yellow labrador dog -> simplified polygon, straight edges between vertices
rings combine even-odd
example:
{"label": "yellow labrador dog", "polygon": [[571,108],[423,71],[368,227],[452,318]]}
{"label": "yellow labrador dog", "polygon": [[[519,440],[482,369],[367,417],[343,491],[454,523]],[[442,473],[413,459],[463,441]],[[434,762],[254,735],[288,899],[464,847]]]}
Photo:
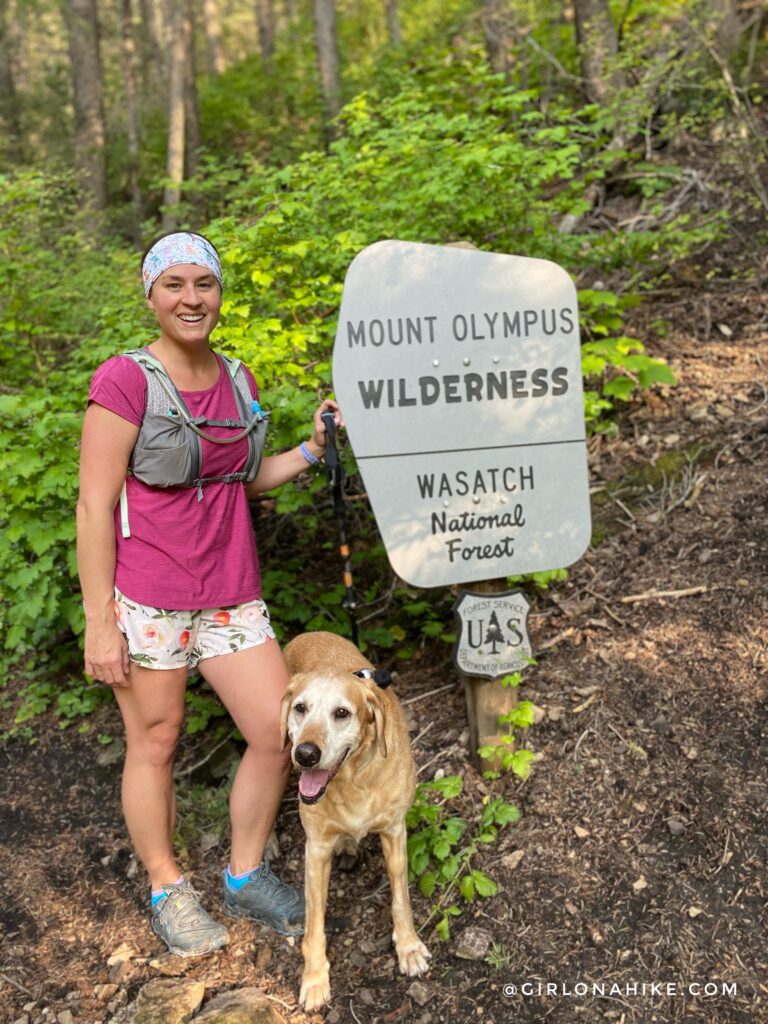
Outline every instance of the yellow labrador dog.
{"label": "yellow labrador dog", "polygon": [[351,642],[325,631],[299,635],[286,646],[285,657],[292,678],[282,700],[281,723],[283,747],[290,737],[293,764],[301,771],[299,782],[300,814],[306,837],[305,881],[306,923],[302,947],[304,966],[299,1002],[308,1013],[323,1006],[331,999],[324,923],[332,855],[351,839],[358,841],[370,832],[379,832],[392,893],[393,938],[401,973],[418,976],[428,969],[429,952],[414,930],[408,890],[405,816],[414,798],[415,770],[404,713],[392,689],[380,687],[374,679],[374,668]]}

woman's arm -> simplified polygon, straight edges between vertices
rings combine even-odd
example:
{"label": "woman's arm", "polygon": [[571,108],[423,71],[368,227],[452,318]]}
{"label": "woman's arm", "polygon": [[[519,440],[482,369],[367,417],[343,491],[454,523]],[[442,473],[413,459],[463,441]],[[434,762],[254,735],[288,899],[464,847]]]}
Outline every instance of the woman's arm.
{"label": "woman's arm", "polygon": [[86,617],[85,648],[85,669],[88,674],[110,685],[126,685],[129,662],[126,642],[116,623],[114,611],[115,555],[114,510],[126,477],[129,458],[139,432],[138,427],[98,404],[91,403],[86,411],[83,428],[80,465],[80,489],[77,507],[77,559]]}
{"label": "woman's arm", "polygon": [[[255,479],[245,486],[248,498],[253,498],[295,478],[308,468],[309,464],[298,447],[280,454],[263,458],[259,471]],[[306,443],[307,447],[312,455],[319,459],[324,457],[328,439],[325,428],[321,418],[322,414],[329,411],[333,412],[337,426],[344,426],[336,401],[328,399],[319,406],[314,415],[312,436]]]}

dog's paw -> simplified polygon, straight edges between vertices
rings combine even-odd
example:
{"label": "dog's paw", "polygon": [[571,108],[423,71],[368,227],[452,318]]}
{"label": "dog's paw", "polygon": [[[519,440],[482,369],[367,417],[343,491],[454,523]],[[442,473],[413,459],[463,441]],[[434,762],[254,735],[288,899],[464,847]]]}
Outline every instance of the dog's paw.
{"label": "dog's paw", "polygon": [[400,972],[409,976],[417,976],[423,974],[429,970],[429,960],[431,955],[426,947],[422,942],[416,940],[396,947]]}
{"label": "dog's paw", "polygon": [[299,997],[300,1006],[308,1013],[318,1010],[327,1004],[331,997],[331,991],[328,975],[316,975],[308,977],[303,977]]}

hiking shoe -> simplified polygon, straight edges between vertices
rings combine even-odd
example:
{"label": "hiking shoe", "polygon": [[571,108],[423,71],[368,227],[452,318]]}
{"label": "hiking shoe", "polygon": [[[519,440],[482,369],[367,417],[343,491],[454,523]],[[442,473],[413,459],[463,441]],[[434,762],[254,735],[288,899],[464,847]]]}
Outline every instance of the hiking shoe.
{"label": "hiking shoe", "polygon": [[201,906],[198,893],[187,880],[176,884],[162,886],[167,896],[156,905],[151,920],[152,928],[167,945],[172,954],[182,957],[201,956],[219,949],[228,942],[227,928],[213,920]]}
{"label": "hiking shoe", "polygon": [[224,872],[224,909],[228,916],[246,918],[267,924],[280,934],[290,936],[302,935],[304,929],[305,905],[303,892],[283,883],[269,868],[269,860],[266,854],[263,863],[252,871],[247,882],[236,891],[228,885]]}

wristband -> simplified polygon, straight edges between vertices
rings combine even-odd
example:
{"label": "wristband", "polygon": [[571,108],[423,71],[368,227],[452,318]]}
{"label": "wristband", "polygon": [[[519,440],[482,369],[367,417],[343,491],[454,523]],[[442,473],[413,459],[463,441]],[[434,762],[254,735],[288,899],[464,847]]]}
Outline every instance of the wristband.
{"label": "wristband", "polygon": [[309,449],[306,442],[302,442],[299,447],[299,449],[306,462],[311,465],[319,465],[321,460],[314,455],[312,453]]}

